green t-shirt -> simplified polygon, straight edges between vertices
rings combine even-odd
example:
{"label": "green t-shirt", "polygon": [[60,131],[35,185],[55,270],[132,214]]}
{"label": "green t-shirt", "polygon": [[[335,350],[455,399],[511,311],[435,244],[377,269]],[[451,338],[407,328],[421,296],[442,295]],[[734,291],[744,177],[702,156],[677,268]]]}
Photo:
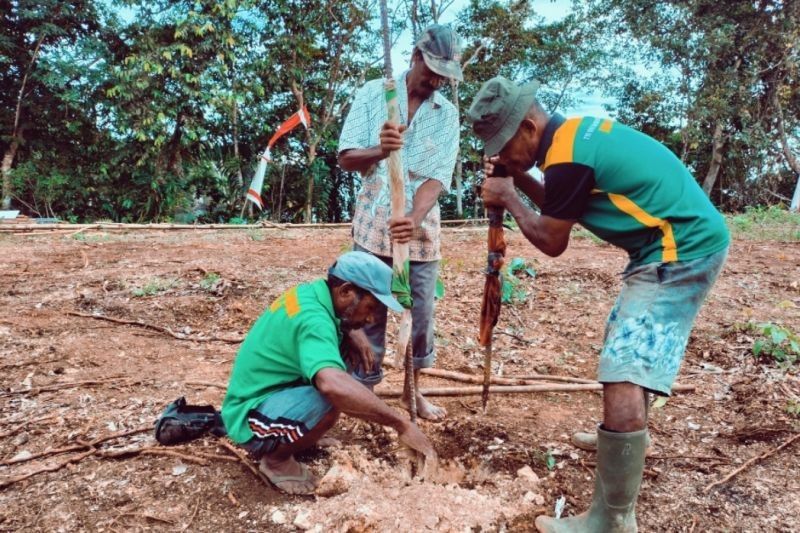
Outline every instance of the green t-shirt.
{"label": "green t-shirt", "polygon": [[339,319],[335,315],[329,289],[324,278],[291,288],[276,300],[255,323],[243,342],[235,359],[226,395],[222,407],[222,417],[230,438],[238,443],[248,442],[253,435],[247,422],[247,416],[250,410],[258,407],[270,394],[287,387],[302,384],[313,384],[313,378],[320,369],[331,367],[345,371],[345,365],[341,357],[339,347],[342,336]]}
{"label": "green t-shirt", "polygon": [[729,245],[729,234],[723,218],[710,201],[684,164],[666,147],[654,139],[638,131],[607,119],[582,117],[565,120],[557,114],[547,124],[536,160],[544,172],[545,196],[542,214],[557,218],[575,220],[602,239],[626,250],[633,264],[682,261],[705,257],[723,249]]}

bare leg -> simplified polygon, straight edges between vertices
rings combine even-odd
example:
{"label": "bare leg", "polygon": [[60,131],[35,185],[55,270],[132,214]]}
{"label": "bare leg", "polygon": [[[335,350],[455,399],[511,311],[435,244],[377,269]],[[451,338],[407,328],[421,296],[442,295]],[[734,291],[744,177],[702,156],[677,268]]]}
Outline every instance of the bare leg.
{"label": "bare leg", "polygon": [[[326,433],[332,428],[339,416],[339,411],[331,409],[311,431],[293,443],[289,444],[281,444],[270,453],[263,456],[260,463],[262,470],[268,477],[273,476],[303,476],[304,467],[294,459],[295,454],[312,446]],[[278,486],[281,490],[294,494],[305,494],[313,491],[316,486],[317,480],[312,475],[305,481],[284,481]]]}
{"label": "bare leg", "polygon": [[604,383],[603,392],[604,414],[603,427],[608,431],[623,433],[638,431],[646,428],[647,414],[646,402],[647,396],[643,388],[628,382],[621,383]]}
{"label": "bare leg", "polygon": [[[445,409],[430,402],[419,392],[419,381],[420,369],[415,369],[414,373],[417,413],[420,418],[433,421],[441,421],[446,417],[447,413]],[[400,402],[408,409],[409,403],[409,391],[404,388],[403,395]]]}

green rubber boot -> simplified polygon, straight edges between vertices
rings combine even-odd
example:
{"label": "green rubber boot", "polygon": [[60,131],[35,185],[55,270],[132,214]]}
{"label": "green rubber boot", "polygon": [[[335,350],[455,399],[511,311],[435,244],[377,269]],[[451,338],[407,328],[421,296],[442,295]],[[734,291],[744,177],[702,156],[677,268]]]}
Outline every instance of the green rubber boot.
{"label": "green rubber boot", "polygon": [[598,445],[594,495],[590,509],[579,515],[562,519],[540,516],[536,518],[535,525],[541,533],[631,533],[637,531],[635,507],[643,473],[647,430],[627,433],[615,433],[598,428]]}
{"label": "green rubber boot", "polygon": [[[597,448],[597,432],[575,432],[571,438],[571,443],[578,448],[587,451],[596,452]],[[651,455],[654,452],[652,439],[648,431],[646,442],[646,449],[645,453],[646,457]]]}

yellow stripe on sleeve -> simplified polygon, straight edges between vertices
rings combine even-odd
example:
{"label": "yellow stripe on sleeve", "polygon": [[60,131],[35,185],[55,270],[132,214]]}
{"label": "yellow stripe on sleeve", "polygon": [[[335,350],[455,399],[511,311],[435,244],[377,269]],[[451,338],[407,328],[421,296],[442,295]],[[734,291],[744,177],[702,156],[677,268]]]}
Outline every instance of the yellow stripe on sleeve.
{"label": "yellow stripe on sleeve", "polygon": [[275,312],[282,307],[284,307],[288,317],[292,317],[301,311],[297,294],[297,287],[294,287],[282,295],[270,305],[270,311],[274,313]]}
{"label": "yellow stripe on sleeve", "polygon": [[555,132],[551,146],[546,155],[543,169],[556,164],[573,162],[574,142],[578,128],[583,118],[574,118],[566,121]]}
{"label": "yellow stripe on sleeve", "polygon": [[653,216],[649,214],[627,197],[623,195],[612,193],[608,193],[609,200],[621,211],[631,216],[640,223],[648,227],[658,228],[663,232],[662,243],[662,262],[673,262],[678,260],[677,248],[671,224],[667,221]]}

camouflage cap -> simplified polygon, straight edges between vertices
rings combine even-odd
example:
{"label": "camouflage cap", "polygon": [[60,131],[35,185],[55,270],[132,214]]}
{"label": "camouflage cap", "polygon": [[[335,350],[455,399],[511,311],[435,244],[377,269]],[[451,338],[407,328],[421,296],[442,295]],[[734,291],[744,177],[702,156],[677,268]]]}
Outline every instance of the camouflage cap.
{"label": "camouflage cap", "polygon": [[464,81],[460,63],[462,50],[462,40],[450,25],[432,24],[425,29],[415,45],[421,52],[428,68],[441,76],[459,81]]}
{"label": "camouflage cap", "polygon": [[479,138],[485,142],[484,150],[486,155],[491,156],[496,155],[515,134],[527,112],[536,100],[535,96],[540,84],[536,81],[518,85],[503,77],[498,76],[485,82],[475,97],[467,113],[467,117],[473,124],[473,130]]}

